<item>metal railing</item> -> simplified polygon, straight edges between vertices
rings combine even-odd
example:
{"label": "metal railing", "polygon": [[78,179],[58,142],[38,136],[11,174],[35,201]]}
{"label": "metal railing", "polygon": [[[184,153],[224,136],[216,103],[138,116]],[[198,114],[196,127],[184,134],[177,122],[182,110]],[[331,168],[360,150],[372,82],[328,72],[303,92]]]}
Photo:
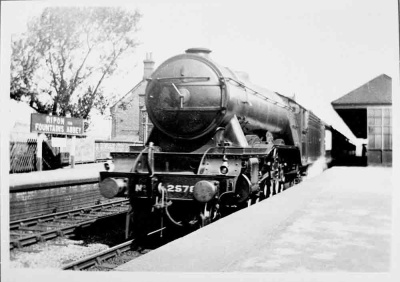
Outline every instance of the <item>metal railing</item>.
{"label": "metal railing", "polygon": [[[37,146],[37,138],[26,138],[28,139],[10,140],[10,173],[19,173],[35,171],[37,170],[37,162],[36,158]],[[43,159],[42,157],[43,167],[46,170],[60,168],[64,164],[70,162],[65,160],[65,159],[70,157],[64,153],[60,153],[60,149],[52,147],[49,141],[43,141],[42,145]]]}
{"label": "metal railing", "polygon": [[36,157],[37,139],[28,139],[25,141],[10,141],[10,173],[26,172],[35,171],[36,169]]}

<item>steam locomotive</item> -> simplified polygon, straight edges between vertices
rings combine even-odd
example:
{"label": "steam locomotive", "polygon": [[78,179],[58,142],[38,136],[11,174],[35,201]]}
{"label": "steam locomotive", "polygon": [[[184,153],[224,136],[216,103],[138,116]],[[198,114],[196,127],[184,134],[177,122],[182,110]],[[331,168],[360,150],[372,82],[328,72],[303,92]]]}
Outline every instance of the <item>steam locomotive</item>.
{"label": "steam locomotive", "polygon": [[349,140],[292,99],[252,84],[242,75],[219,65],[210,59],[210,50],[203,48],[191,48],[186,53],[169,58],[155,70],[148,82],[145,94],[146,109],[154,127],[144,147],[140,150],[112,154],[114,168],[100,173],[100,190],[102,195],[108,198],[129,196],[134,230],[151,230],[145,227],[151,220],[162,228],[167,225],[199,228],[206,225],[229,213],[248,206],[278,193],[300,181],[307,172],[307,168],[319,159],[343,157],[355,150]]}

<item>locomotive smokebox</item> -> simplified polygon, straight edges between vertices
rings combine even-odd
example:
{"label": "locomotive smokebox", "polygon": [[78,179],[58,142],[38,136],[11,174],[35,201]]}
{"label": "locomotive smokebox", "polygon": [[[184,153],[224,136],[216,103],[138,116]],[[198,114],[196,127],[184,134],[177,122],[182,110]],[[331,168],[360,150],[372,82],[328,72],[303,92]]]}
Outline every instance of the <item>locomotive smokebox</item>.
{"label": "locomotive smokebox", "polygon": [[185,54],[178,55],[167,60],[154,71],[146,89],[145,100],[149,116],[156,129],[176,140],[198,140],[204,137],[211,137],[219,127],[227,127],[236,118],[241,124],[244,134],[255,134],[251,132],[268,131],[272,133],[283,134],[289,129],[289,122],[287,114],[288,110],[282,98],[274,92],[256,87],[228,68],[222,67],[209,58],[210,50],[205,48],[192,48],[187,50]]}

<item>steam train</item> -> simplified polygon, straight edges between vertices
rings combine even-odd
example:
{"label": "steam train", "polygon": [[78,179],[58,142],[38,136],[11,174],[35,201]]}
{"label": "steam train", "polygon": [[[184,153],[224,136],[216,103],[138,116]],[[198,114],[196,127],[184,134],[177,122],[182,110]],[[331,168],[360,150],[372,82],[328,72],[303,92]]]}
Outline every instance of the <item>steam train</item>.
{"label": "steam train", "polygon": [[169,225],[198,228],[206,225],[229,213],[248,206],[278,193],[300,181],[307,172],[308,167],[318,160],[342,158],[354,151],[354,147],[347,138],[290,98],[252,84],[240,74],[219,65],[210,59],[210,50],[203,48],[191,48],[186,53],[169,58],[155,70],[148,82],[145,94],[146,109],[154,127],[145,145],[141,150],[111,153],[114,168],[100,173],[100,192],[106,198],[129,196],[134,231],[150,232],[149,227],[145,228],[150,221],[162,227]]}

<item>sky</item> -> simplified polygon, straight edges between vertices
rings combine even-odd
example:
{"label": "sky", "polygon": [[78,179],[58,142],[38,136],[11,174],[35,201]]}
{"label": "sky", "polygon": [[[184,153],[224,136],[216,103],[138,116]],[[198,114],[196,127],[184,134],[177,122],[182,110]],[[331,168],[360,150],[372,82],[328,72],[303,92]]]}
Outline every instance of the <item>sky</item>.
{"label": "sky", "polygon": [[[124,95],[139,82],[143,75],[143,60],[150,51],[157,66],[170,57],[179,54],[192,47],[205,47],[212,50],[211,58],[221,65],[249,73],[251,82],[287,96],[295,95],[298,102],[315,113],[326,122],[332,125],[352,139],[352,134],[332,108],[330,103],[379,75],[385,73],[398,82],[399,66],[397,0],[301,0],[262,1],[256,0],[238,1],[216,0],[189,1],[179,0],[162,1],[158,0],[120,1],[96,1],[95,5],[121,5],[129,9],[137,9],[143,14],[138,35],[141,44],[132,58],[122,63],[116,77],[108,82],[109,92]],[[19,32],[23,31],[30,16],[39,14],[45,5],[60,5],[61,2],[53,1],[39,2],[23,1],[7,3],[3,7],[2,12],[11,32]],[[94,6],[93,2],[78,1],[72,5],[89,4]]]}

